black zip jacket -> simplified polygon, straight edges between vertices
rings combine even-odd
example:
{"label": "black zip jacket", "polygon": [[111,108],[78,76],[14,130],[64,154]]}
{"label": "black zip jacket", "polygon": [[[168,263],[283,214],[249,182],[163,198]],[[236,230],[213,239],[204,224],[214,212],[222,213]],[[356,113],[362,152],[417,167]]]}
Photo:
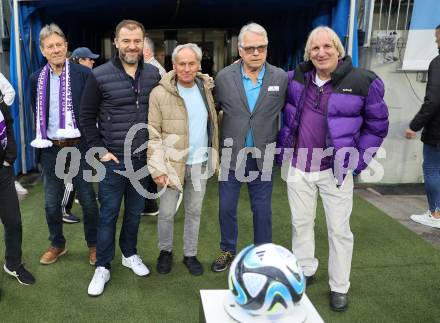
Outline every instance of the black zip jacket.
{"label": "black zip jacket", "polygon": [[0,168],[3,167],[3,162],[6,161],[12,165],[16,158],[16,144],[13,132],[13,120],[10,113],[8,106],[0,99],[0,108],[5,120],[7,131],[7,145],[5,150],[0,144]]}
{"label": "black zip jacket", "polygon": [[424,101],[419,112],[414,117],[409,126],[411,130],[416,131],[423,129],[421,140],[426,144],[437,146],[440,146],[440,55],[439,55],[431,61],[428,71],[428,81]]}
{"label": "black zip jacket", "polygon": [[[140,60],[134,80],[125,71],[118,56],[110,61],[94,69],[88,79],[82,96],[80,112],[80,121],[82,134],[86,139],[89,147],[103,147],[119,158],[124,156],[124,143],[127,133],[132,126],[141,123],[147,123],[149,95],[151,91],[159,82],[160,76],[157,68],[149,64],[144,64]],[[131,154],[149,139],[147,129],[142,129],[135,134],[132,140]],[[141,153],[136,153],[140,158],[146,155],[145,150]],[[95,126],[98,121],[98,128]]]}

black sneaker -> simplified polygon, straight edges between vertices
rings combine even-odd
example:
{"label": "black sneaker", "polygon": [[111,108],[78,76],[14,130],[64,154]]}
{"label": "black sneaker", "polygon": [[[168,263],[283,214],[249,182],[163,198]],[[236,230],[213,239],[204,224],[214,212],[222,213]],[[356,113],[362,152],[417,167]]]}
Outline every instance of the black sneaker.
{"label": "black sneaker", "polygon": [[158,207],[156,199],[146,199],[144,210],[142,213],[142,215],[150,216],[154,216],[158,215],[159,211],[159,207]]}
{"label": "black sneaker", "polygon": [[68,223],[78,223],[80,222],[80,218],[75,215],[71,213],[67,213],[63,215],[63,222]]}
{"label": "black sneaker", "polygon": [[185,257],[183,258],[183,262],[188,269],[191,275],[198,276],[203,274],[203,267],[202,265],[196,257],[197,256],[193,256],[189,257]]}
{"label": "black sneaker", "polygon": [[170,272],[171,271],[172,263],[172,252],[171,252],[163,250],[161,251],[157,261],[157,266],[156,266],[158,273],[162,274],[166,274]]}
{"label": "black sneaker", "polygon": [[214,272],[220,272],[224,271],[229,268],[229,267],[233,260],[235,256],[236,255],[234,255],[228,251],[222,251],[221,253],[212,264],[210,269]]}
{"label": "black sneaker", "polygon": [[35,283],[35,279],[31,273],[26,270],[22,264],[15,270],[9,270],[5,264],[3,267],[6,273],[16,278],[20,284],[26,285],[30,285]]}

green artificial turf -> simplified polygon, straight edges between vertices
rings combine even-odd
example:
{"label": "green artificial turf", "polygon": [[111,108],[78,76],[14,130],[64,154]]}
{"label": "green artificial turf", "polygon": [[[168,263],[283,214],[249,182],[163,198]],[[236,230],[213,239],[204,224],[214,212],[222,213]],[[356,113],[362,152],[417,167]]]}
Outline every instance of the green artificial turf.
{"label": "green artificial turf", "polygon": [[[142,217],[138,240],[138,252],[153,272],[146,278],[136,277],[130,270],[122,266],[120,260],[121,255],[118,246],[111,274],[111,278],[102,296],[93,299],[87,295],[87,287],[95,269],[88,264],[88,254],[84,240],[82,223],[63,226],[69,252],[53,265],[45,266],[39,264],[39,258],[49,244],[44,212],[42,188],[41,183],[35,186],[21,205],[24,231],[23,246],[23,258],[27,268],[35,275],[37,282],[35,286],[22,286],[1,270],[0,277],[1,298],[0,303],[0,322],[199,322],[199,289],[227,289],[227,272],[216,274],[211,272],[209,267],[219,250],[218,193],[216,180],[210,180],[204,203],[199,242],[199,258],[205,268],[204,276],[191,277],[182,263],[182,242],[183,208],[179,210],[175,223],[174,260],[172,272],[167,275],[158,275],[155,270],[155,264],[158,253],[157,246],[156,217]],[[328,249],[326,228],[321,204],[319,204],[316,227],[316,250],[320,263],[315,282],[307,291],[308,296],[326,322],[435,322],[440,320],[440,255],[439,251],[368,203],[355,196],[354,208],[351,223],[355,238],[355,246],[349,298],[349,309],[344,313],[331,312],[328,305],[328,287],[327,264]],[[273,242],[289,248],[291,244],[290,212],[287,201],[285,184],[276,175],[273,197]],[[246,189],[243,185],[239,207],[239,249],[252,242],[252,221]],[[4,245],[0,243],[0,254],[4,254]],[[76,205],[73,212],[80,214],[80,208]]]}

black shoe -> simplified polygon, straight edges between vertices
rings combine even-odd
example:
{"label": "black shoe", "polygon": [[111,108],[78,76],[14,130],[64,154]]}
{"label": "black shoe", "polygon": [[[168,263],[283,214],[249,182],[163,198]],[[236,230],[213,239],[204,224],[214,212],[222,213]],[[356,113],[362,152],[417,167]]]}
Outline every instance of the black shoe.
{"label": "black shoe", "polygon": [[332,310],[341,312],[346,310],[348,305],[348,296],[347,294],[330,291],[330,306]]}
{"label": "black shoe", "polygon": [[30,285],[35,283],[35,279],[31,273],[26,270],[22,264],[15,270],[11,270],[7,268],[6,263],[3,267],[6,273],[16,278],[20,284],[26,285]]}
{"label": "black shoe", "polygon": [[306,284],[307,287],[311,285],[315,282],[315,275],[310,275],[312,276],[305,276]]}
{"label": "black shoe", "polygon": [[65,212],[67,213],[63,215],[63,222],[68,223],[78,223],[80,222],[80,218],[79,218],[75,215],[71,213],[69,213]]}
{"label": "black shoe", "polygon": [[154,216],[158,215],[159,211],[159,207],[158,207],[156,199],[146,199],[144,210],[141,215]]}
{"label": "black shoe", "polygon": [[229,267],[233,260],[235,256],[236,255],[234,255],[228,251],[222,251],[221,253],[212,264],[210,269],[214,272],[220,272],[224,271],[229,268]]}
{"label": "black shoe", "polygon": [[188,269],[191,275],[198,276],[203,274],[203,267],[202,265],[196,257],[197,256],[193,256],[189,257],[185,257],[183,258],[183,262]]}
{"label": "black shoe", "polygon": [[172,252],[171,252],[163,250],[161,251],[157,261],[157,266],[156,266],[158,273],[162,274],[166,274],[170,272],[171,271],[172,263]]}

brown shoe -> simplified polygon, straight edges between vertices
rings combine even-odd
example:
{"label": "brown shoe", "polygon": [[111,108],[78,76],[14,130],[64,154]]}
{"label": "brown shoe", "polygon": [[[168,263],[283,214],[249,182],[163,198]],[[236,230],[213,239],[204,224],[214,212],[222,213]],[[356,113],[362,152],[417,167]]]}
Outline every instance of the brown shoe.
{"label": "brown shoe", "polygon": [[50,246],[40,259],[40,263],[46,265],[52,264],[56,262],[60,256],[65,255],[63,254],[67,253],[67,249],[65,247],[61,248]]}
{"label": "brown shoe", "polygon": [[93,247],[89,247],[89,261],[90,265],[94,266],[96,263],[96,248],[94,245]]}

